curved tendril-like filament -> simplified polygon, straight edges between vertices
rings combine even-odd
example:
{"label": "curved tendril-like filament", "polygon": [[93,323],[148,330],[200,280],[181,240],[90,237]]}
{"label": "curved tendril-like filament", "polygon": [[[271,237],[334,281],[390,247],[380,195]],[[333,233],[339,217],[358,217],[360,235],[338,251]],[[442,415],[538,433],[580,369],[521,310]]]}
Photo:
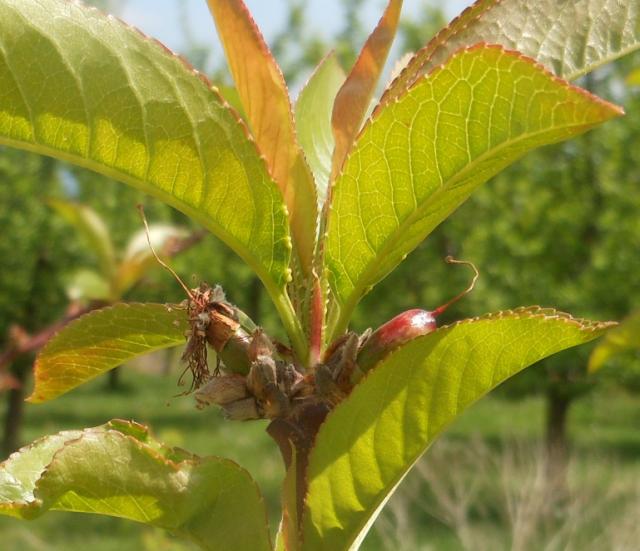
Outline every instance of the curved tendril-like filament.
{"label": "curved tendril-like filament", "polygon": [[461,292],[445,303],[441,305],[432,311],[432,315],[436,317],[443,313],[450,306],[455,303],[472,291],[479,276],[479,271],[473,262],[454,259],[452,256],[447,256],[444,261],[450,264],[460,264],[469,266],[473,270],[474,274],[472,280],[466,289]]}
{"label": "curved tendril-like filament", "polygon": [[143,222],[145,229],[146,238],[151,251],[156,260],[159,264],[173,275],[173,276],[185,291],[188,297],[193,301],[195,300],[193,293],[186,285],[176,272],[167,264],[162,260],[156,252],[151,242],[149,226],[145,214],[143,205],[138,204],[137,207]]}

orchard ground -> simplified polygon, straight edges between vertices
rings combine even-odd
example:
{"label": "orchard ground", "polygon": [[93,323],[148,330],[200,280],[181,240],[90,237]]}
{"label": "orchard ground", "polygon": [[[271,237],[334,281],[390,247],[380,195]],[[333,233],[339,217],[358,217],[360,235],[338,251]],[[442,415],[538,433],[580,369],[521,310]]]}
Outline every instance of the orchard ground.
{"label": "orchard ground", "polygon": [[[640,399],[605,386],[579,401],[571,412],[570,431],[572,446],[568,496],[552,502],[552,523],[548,519],[549,496],[543,493],[544,475],[538,450],[543,428],[544,403],[539,397],[509,402],[498,395],[482,399],[456,422],[401,487],[363,546],[364,551],[384,550],[534,549],[542,543],[535,539],[542,534],[548,549],[632,549],[633,541],[640,541],[640,529],[636,522],[640,515]],[[248,469],[265,493],[272,527],[277,525],[280,481],[285,474],[275,445],[264,432],[265,422],[227,423],[214,408],[199,413],[191,396],[175,396],[182,390],[175,386],[179,368],[162,375],[138,365],[122,370],[120,391],[108,392],[106,377],[100,378],[52,402],[41,405],[27,405],[23,439],[25,443],[56,431],[95,426],[115,417],[133,419],[153,427],[159,440],[197,453],[226,456]],[[56,512],[30,522],[0,518],[0,538],[2,551],[53,551],[89,549],[93,551],[181,550],[191,548],[162,532],[119,519]],[[439,472],[439,479],[432,478],[430,472]]]}

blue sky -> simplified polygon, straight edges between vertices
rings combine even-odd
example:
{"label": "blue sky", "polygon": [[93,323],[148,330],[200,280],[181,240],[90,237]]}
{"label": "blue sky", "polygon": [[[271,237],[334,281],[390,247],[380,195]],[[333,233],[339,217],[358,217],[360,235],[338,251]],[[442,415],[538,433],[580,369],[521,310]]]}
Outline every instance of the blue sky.
{"label": "blue sky", "polygon": [[[172,49],[179,51],[184,49],[184,36],[180,23],[180,10],[184,10],[189,27],[198,43],[212,44],[214,51],[221,52],[212,21],[205,0],[125,0],[118,15],[123,19],[139,28],[147,34],[160,40]],[[268,41],[280,29],[284,26],[286,18],[286,2],[282,0],[245,0]],[[341,0],[308,0],[308,21],[328,37],[341,28]],[[444,6],[448,17],[453,17],[469,4],[470,0],[404,0],[403,17],[410,17],[412,13],[416,13],[425,2]],[[363,19],[371,29],[378,20],[386,4],[386,0],[365,0],[364,5]],[[430,37],[425,36],[425,41]]]}

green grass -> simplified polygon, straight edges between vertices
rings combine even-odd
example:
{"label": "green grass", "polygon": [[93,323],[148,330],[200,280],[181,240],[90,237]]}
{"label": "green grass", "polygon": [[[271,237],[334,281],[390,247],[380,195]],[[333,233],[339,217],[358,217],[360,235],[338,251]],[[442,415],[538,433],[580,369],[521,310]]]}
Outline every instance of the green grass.
{"label": "green grass", "polygon": [[[280,457],[275,445],[265,433],[266,422],[227,423],[215,409],[197,411],[191,396],[177,396],[176,375],[160,376],[129,369],[121,372],[122,390],[115,392],[106,391],[106,379],[99,379],[52,402],[41,405],[26,405],[23,441],[27,443],[41,436],[61,430],[99,425],[113,418],[133,419],[149,425],[160,440],[205,455],[211,454],[229,457],[249,470],[264,492],[273,527],[278,519],[279,486],[283,473]],[[571,414],[570,430],[577,462],[572,472],[573,483],[579,485],[591,478],[591,487],[603,492],[621,475],[638,478],[640,471],[640,400],[623,394],[596,393],[578,402]],[[71,551],[88,549],[92,551],[175,550],[191,548],[160,531],[122,520],[86,515],[50,513],[36,520],[28,522],[0,517],[0,550],[5,551]],[[467,411],[447,433],[446,440],[464,449],[467,442],[480,438],[493,453],[499,455],[505,442],[515,440],[532,444],[540,440],[543,423],[543,402],[535,397],[515,402],[487,397]],[[458,536],[443,522],[421,510],[413,514],[411,529],[417,541],[425,543],[425,549],[449,550],[462,549]],[[498,513],[491,513],[492,504],[487,503],[490,514],[479,513],[478,525],[486,532],[506,532]],[[380,534],[374,530],[363,548],[370,551],[385,548]],[[595,467],[603,474],[608,465],[616,465],[609,477],[592,477]],[[452,464],[450,469],[469,469],[465,464]],[[411,478],[407,485],[424,483]],[[498,499],[491,493],[485,500]]]}

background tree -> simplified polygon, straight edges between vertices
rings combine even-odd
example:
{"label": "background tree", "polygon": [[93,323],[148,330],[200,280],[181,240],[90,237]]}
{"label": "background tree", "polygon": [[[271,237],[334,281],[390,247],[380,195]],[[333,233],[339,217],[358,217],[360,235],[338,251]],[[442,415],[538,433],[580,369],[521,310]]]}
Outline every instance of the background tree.
{"label": "background tree", "polygon": [[[62,275],[66,266],[78,259],[78,253],[73,246],[68,246],[68,235],[60,221],[51,216],[48,208],[38,197],[44,192],[54,196],[62,192],[54,160],[0,147],[0,203],[3,207],[0,211],[0,255],[3,265],[0,275],[0,287],[3,291],[0,295],[0,350],[8,345],[9,331],[12,324],[18,325],[30,332],[50,323],[59,316],[65,305],[64,283]],[[31,367],[32,358],[22,358],[8,369],[17,384],[7,391],[7,403],[4,421],[4,434],[3,455],[14,449],[18,443],[18,428],[21,422],[24,396],[23,384]]]}

